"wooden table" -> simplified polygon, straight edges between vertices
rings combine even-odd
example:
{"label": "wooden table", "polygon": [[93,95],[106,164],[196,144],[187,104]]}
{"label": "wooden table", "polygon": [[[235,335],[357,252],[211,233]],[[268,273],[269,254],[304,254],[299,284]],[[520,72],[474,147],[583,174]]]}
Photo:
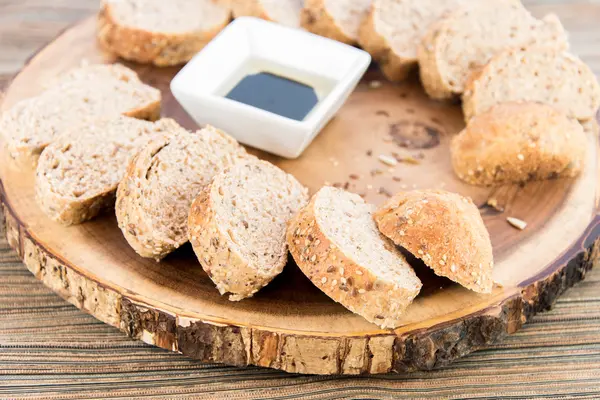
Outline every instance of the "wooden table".
{"label": "wooden table", "polygon": [[[405,398],[419,397],[468,398],[488,397],[503,398],[569,397],[600,398],[600,271],[592,272],[585,281],[563,295],[552,312],[541,314],[519,332],[491,349],[473,354],[444,369],[428,373],[357,378],[316,377],[291,375],[276,371],[256,368],[235,368],[200,363],[128,339],[121,333],[72,307],[35,280],[9,248],[2,233],[0,241],[0,398],[130,398],[134,397],[177,398]],[[4,84],[33,52],[70,24],[93,12],[97,7],[97,0],[0,0],[0,85]],[[537,0],[525,2],[536,15],[556,12],[570,32],[573,51],[584,59],[600,76],[600,1]]]}

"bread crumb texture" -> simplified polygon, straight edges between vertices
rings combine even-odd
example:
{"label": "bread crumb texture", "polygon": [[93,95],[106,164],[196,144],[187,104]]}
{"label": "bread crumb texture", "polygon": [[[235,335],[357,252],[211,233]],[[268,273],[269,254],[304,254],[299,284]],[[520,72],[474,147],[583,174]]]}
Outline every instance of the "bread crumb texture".
{"label": "bread crumb texture", "polygon": [[366,16],[371,5],[371,0],[306,0],[301,13],[301,26],[310,32],[348,44],[355,44],[358,39],[358,34],[361,23]]}
{"label": "bread crumb texture", "polygon": [[365,51],[369,52],[389,80],[394,81],[404,80],[412,69],[417,66],[417,48],[428,27],[443,15],[467,2],[467,0],[374,0],[367,16],[360,25],[358,41]]}
{"label": "bread crumb texture", "polygon": [[231,0],[230,5],[235,18],[243,16],[252,16],[279,23],[280,24],[293,27],[300,27],[300,14],[303,7],[303,0]]}
{"label": "bread crumb texture", "polygon": [[89,123],[100,117],[108,118],[123,115],[142,119],[155,120],[159,117],[161,97],[160,91],[142,83],[135,72],[119,64],[110,65],[88,65],[76,68],[54,79],[49,87],[37,96],[20,101],[0,116],[0,132],[4,137],[9,155],[20,165],[35,166],[42,150],[61,135],[77,126]]}
{"label": "bread crumb texture", "polygon": [[208,126],[197,132],[189,132],[181,128],[169,136],[153,140],[136,155],[129,165],[127,172],[117,190],[116,213],[119,226],[128,242],[135,251],[142,256],[159,260],[188,241],[187,226],[188,213],[192,202],[204,187],[210,183],[213,177],[224,170],[249,157],[245,150],[232,138],[216,128]]}
{"label": "bread crumb texture", "polygon": [[501,51],[533,42],[537,42],[546,47],[564,49],[568,47],[567,36],[557,17],[553,15],[547,17],[543,20],[536,19],[526,10],[519,0],[496,0],[492,1],[473,1],[444,16],[430,27],[421,42],[418,51],[421,80],[428,95],[436,99],[450,99],[463,92],[470,74],[484,65],[496,54]]}
{"label": "bread crumb texture", "polygon": [[374,218],[380,231],[397,245],[404,248],[420,259],[438,275],[446,277],[473,291],[481,293],[490,293],[493,285],[492,277],[493,261],[492,247],[489,235],[477,208],[469,198],[453,193],[441,190],[415,190],[397,194],[375,212]]}
{"label": "bread crumb texture", "polygon": [[188,61],[225,27],[231,19],[231,11],[223,1],[210,0],[103,0],[98,18],[97,36],[100,44],[106,49],[125,59],[143,63],[150,63],[160,66],[177,65]]}
{"label": "bread crumb texture", "polygon": [[537,103],[502,103],[471,119],[465,129],[451,140],[451,157],[454,170],[460,179],[470,184],[484,186],[526,182],[532,180],[538,180],[575,177],[580,173],[585,163],[588,140],[583,128],[576,120],[568,118],[564,113],[550,106]]}
{"label": "bread crumb texture", "polygon": [[102,211],[114,205],[115,195],[118,183],[125,177],[127,166],[135,154],[153,139],[181,129],[177,123],[170,119],[162,119],[155,123],[122,116],[111,119],[100,119],[80,126],[74,125],[72,130],[62,135],[43,150],[37,166],[35,184],[36,200],[46,215],[55,221],[68,225],[80,223],[92,218]]}
{"label": "bread crumb texture", "polygon": [[210,185],[206,187],[194,201],[189,214],[189,238],[200,263],[221,294],[229,294],[229,299],[235,301],[252,296],[282,271],[288,260],[288,250],[285,238],[286,227],[289,220],[308,200],[308,191],[292,176],[270,163],[256,159],[252,159],[245,163],[237,165],[216,176]]}
{"label": "bread crumb texture", "polygon": [[548,104],[562,111],[568,116],[582,121],[593,120],[600,105],[600,86],[596,77],[589,67],[578,58],[567,52],[533,44],[502,52],[497,55],[470,80],[463,97],[463,110],[466,121],[500,103],[513,102],[538,102]]}
{"label": "bread crumb texture", "polygon": [[359,196],[334,187],[324,187],[314,195],[308,205],[293,218],[288,227],[287,240],[292,256],[302,271],[317,287],[334,300],[353,312],[383,328],[395,328],[401,324],[400,317],[419,292],[422,284],[410,266],[393,244],[378,231],[372,216],[373,206],[368,204]]}

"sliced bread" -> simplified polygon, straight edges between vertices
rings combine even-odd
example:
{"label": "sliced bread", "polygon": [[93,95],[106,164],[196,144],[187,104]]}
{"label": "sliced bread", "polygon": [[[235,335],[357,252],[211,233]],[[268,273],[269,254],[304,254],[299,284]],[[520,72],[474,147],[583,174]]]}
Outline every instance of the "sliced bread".
{"label": "sliced bread", "polygon": [[136,155],[129,165],[125,176],[117,188],[116,213],[119,226],[128,242],[135,251],[142,256],[159,260],[188,241],[187,226],[188,213],[192,202],[214,176],[248,156],[245,150],[233,138],[212,127],[208,126],[196,133],[184,132],[153,140]]}
{"label": "sliced bread", "polygon": [[92,121],[99,117],[115,117],[122,115],[144,119],[154,120],[159,117],[161,97],[160,91],[142,83],[133,71],[121,65],[91,65],[78,68],[57,79],[54,85],[35,97],[24,100],[16,104],[0,117],[0,132],[3,136],[10,156],[20,164],[35,165],[41,151],[60,135],[76,126]]}
{"label": "sliced bread", "polygon": [[292,176],[270,163],[256,159],[244,164],[239,164],[216,176],[194,201],[190,210],[188,231],[190,241],[203,268],[216,285],[221,294],[229,294],[229,300],[236,301],[252,296],[282,271],[287,262],[288,252],[285,237],[286,227],[289,220],[308,200],[307,190]]}
{"label": "sliced bread", "polygon": [[562,111],[568,116],[582,121],[593,119],[600,105],[600,86],[592,70],[578,58],[566,52],[537,45],[507,50],[497,55],[482,69],[469,80],[463,98],[463,112],[467,121],[474,116],[486,111],[498,103],[519,101],[538,102],[549,104]]}
{"label": "sliced bread", "polygon": [[417,64],[417,48],[428,27],[445,13],[450,11],[465,3],[468,0],[374,0],[368,16],[361,25],[359,33],[358,41],[362,48],[370,53],[388,79],[392,81],[400,81],[406,78],[408,74]]}
{"label": "sliced bread", "polygon": [[502,103],[471,119],[466,128],[453,139],[451,145],[452,166],[459,178],[468,183],[483,186],[525,182],[531,180],[551,179],[576,176],[583,169],[588,142],[584,129],[576,120],[568,118],[565,114],[550,106],[537,103]]}
{"label": "sliced bread", "polygon": [[420,259],[438,275],[446,277],[473,291],[481,293],[490,293],[493,285],[492,276],[493,262],[492,247],[489,235],[477,208],[470,199],[457,194],[439,190],[417,190],[408,192],[399,192],[375,212],[374,218],[380,231],[397,245],[401,246]]}
{"label": "sliced bread", "polygon": [[100,44],[106,49],[125,59],[143,63],[152,63],[158,66],[166,66],[180,64],[188,61],[228,24],[231,16],[230,9],[218,0],[103,0],[98,18],[98,27],[97,36]]}
{"label": "sliced bread", "polygon": [[122,116],[111,119],[102,119],[80,126],[74,126],[73,130],[61,136],[43,150],[38,162],[35,182],[36,200],[42,209],[51,219],[66,225],[78,224],[92,218],[105,209],[114,205],[117,186],[124,176],[128,165],[133,156],[153,138],[159,135],[172,134],[184,131],[174,120],[166,119],[150,122]]}
{"label": "sliced bread", "polygon": [[366,203],[360,196],[332,187],[324,187],[315,194],[308,205],[292,219],[288,227],[287,240],[291,254],[302,271],[317,287],[334,300],[358,315],[383,328],[394,328],[400,325],[400,317],[419,292],[422,285],[415,273],[402,255],[391,242],[378,231],[372,217],[374,207]]}
{"label": "sliced bread", "polygon": [[348,44],[355,44],[358,39],[358,33],[360,25],[367,14],[372,0],[306,0],[301,15],[301,26],[313,33],[339,41]]}
{"label": "sliced bread", "polygon": [[300,27],[300,15],[303,5],[303,0],[231,0],[231,6],[234,17],[248,16],[252,16],[275,22],[292,27]]}
{"label": "sliced bread", "polygon": [[523,6],[519,0],[494,0],[492,1],[474,1],[444,16],[437,22],[432,24],[423,38],[418,50],[418,56],[421,80],[428,95],[436,99],[450,99],[463,92],[466,83],[471,72],[481,67],[500,51],[537,41],[550,48],[566,49],[567,45],[566,33],[557,17],[553,15],[548,16],[542,21],[534,18]]}

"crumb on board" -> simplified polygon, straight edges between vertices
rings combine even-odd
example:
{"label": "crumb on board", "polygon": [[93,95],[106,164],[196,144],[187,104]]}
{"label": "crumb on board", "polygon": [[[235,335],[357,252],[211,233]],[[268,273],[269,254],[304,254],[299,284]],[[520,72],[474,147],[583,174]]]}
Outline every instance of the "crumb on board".
{"label": "crumb on board", "polygon": [[371,155],[372,157],[372,153],[373,153],[371,149],[370,149],[366,151],[366,155],[370,157]]}
{"label": "crumb on board", "polygon": [[369,88],[374,89],[380,88],[382,86],[382,82],[378,80],[373,80],[369,82]]}
{"label": "crumb on board", "polygon": [[357,174],[350,174],[349,177],[351,180],[356,180],[360,179],[360,176]]}
{"label": "crumb on board", "polygon": [[392,179],[397,182],[399,182],[403,179],[397,176],[393,176]]}
{"label": "crumb on board", "polygon": [[503,212],[504,210],[504,208],[498,204],[498,200],[492,197],[487,200],[486,205],[490,207],[499,212]]}
{"label": "crumb on board", "polygon": [[526,222],[520,219],[513,217],[507,217],[507,222],[514,227],[520,230],[524,230],[526,228],[527,224]]}

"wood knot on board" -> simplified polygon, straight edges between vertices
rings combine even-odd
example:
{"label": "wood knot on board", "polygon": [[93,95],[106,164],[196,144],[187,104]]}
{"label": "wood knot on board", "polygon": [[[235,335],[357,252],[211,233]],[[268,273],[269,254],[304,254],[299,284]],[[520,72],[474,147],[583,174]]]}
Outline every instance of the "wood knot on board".
{"label": "wood knot on board", "polygon": [[393,140],[398,146],[411,149],[427,149],[435,147],[440,144],[440,137],[441,133],[439,129],[430,125],[416,121],[404,120],[389,125],[389,134]]}

